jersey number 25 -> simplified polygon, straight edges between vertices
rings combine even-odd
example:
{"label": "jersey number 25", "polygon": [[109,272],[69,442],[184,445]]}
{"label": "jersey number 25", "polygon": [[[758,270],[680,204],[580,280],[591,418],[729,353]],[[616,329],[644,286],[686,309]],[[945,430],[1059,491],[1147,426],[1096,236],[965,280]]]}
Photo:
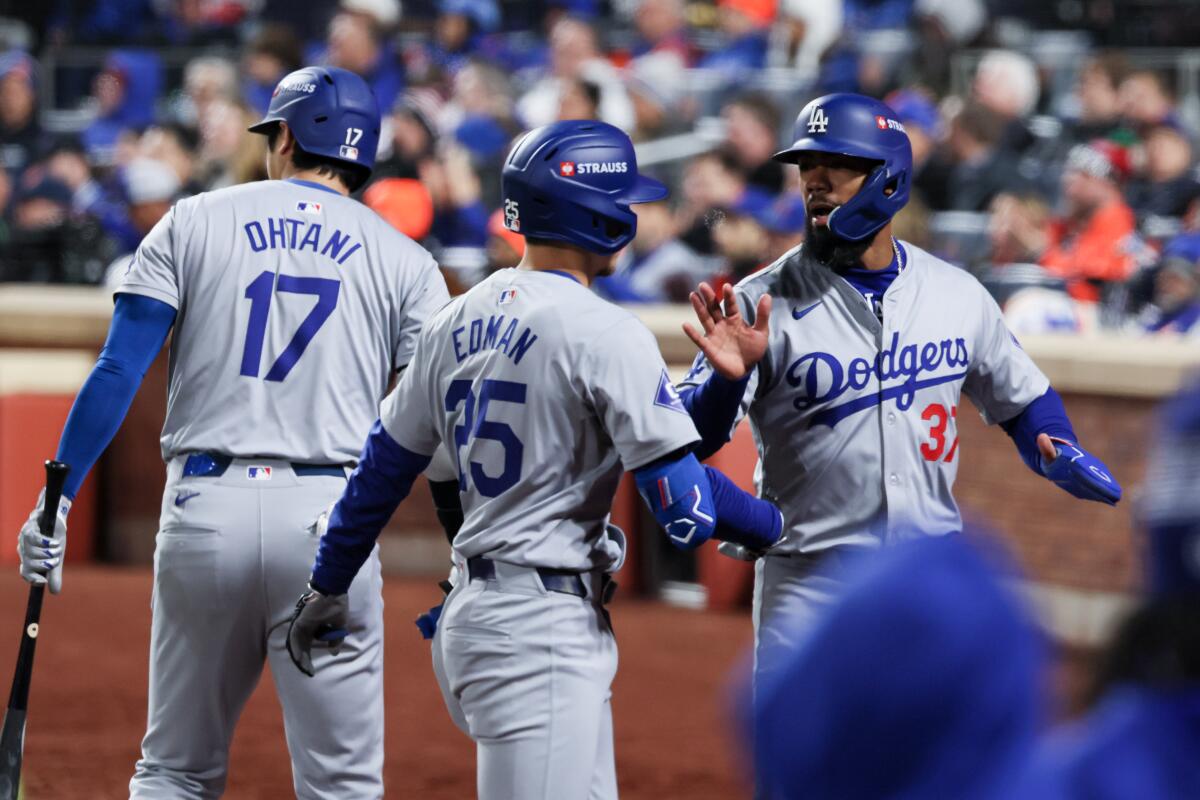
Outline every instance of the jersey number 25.
{"label": "jersey number 25", "polygon": [[[525,405],[527,384],[485,378],[482,382],[477,402],[471,380],[455,380],[450,383],[445,399],[445,411],[454,413],[460,405],[464,406],[463,422],[454,428],[454,453],[459,475],[459,491],[467,490],[467,466],[473,483],[480,494],[486,497],[496,497],[516,484],[521,476],[524,446],[510,426],[506,423],[486,419],[490,402],[504,402]],[[502,447],[504,454],[504,468],[498,477],[488,476],[480,463],[473,461],[464,466],[461,459],[461,449],[469,444],[472,439],[493,440]]]}

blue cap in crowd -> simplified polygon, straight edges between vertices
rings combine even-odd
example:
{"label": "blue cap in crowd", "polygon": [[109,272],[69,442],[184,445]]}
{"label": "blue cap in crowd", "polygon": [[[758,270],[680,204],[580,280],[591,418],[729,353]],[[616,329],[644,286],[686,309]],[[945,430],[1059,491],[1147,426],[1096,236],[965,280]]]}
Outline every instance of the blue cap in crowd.
{"label": "blue cap in crowd", "polygon": [[805,230],[807,216],[803,197],[798,194],[787,193],[776,198],[771,207],[767,229],[772,233],[785,235],[799,233]]}
{"label": "blue cap in crowd", "polygon": [[919,128],[931,137],[940,138],[943,132],[943,124],[936,105],[931,99],[921,92],[909,89],[895,91],[888,95],[885,101],[895,112],[898,119],[906,126]]}
{"label": "blue cap in crowd", "polygon": [[750,187],[745,189],[737,199],[725,209],[729,214],[751,218],[764,227],[769,227],[772,219],[772,205],[775,198],[768,192],[754,187]]}
{"label": "blue cap in crowd", "polygon": [[448,15],[458,15],[466,17],[472,21],[478,31],[489,32],[496,30],[500,23],[500,13],[496,0],[438,0],[437,7],[439,14]]}

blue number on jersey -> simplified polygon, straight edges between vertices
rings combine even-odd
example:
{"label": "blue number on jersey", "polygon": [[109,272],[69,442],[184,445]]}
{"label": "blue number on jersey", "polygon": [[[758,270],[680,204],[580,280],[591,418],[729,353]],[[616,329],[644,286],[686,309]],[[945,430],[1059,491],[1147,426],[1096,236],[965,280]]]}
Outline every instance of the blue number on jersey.
{"label": "blue number on jersey", "polygon": [[335,309],[340,291],[340,282],[333,279],[295,276],[280,274],[276,285],[274,272],[264,271],[245,290],[245,297],[251,301],[251,306],[240,374],[249,377],[258,377],[265,333],[274,289],[284,292],[317,296],[317,303],[302,323],[287,346],[272,365],[265,377],[267,381],[283,381],[299,359],[317,332]]}
{"label": "blue number on jersey", "polygon": [[464,405],[463,422],[454,428],[454,452],[459,474],[459,490],[465,492],[467,488],[466,472],[461,463],[460,451],[472,438],[496,441],[504,449],[504,465],[502,473],[497,477],[488,476],[480,463],[471,461],[469,465],[471,478],[480,494],[487,497],[495,497],[514,486],[520,478],[523,458],[523,444],[508,424],[487,420],[486,417],[490,402],[507,402],[524,405],[526,401],[526,384],[500,380],[485,379],[482,383],[477,406],[471,380],[458,380],[451,382],[445,400],[445,411],[455,412],[460,404]]}

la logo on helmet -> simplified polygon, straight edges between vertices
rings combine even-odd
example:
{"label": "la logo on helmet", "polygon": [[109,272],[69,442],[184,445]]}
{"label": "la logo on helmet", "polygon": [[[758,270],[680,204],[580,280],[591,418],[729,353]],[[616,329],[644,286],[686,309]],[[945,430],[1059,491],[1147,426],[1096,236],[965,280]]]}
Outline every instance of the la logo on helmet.
{"label": "la logo on helmet", "polygon": [[818,106],[811,112],[809,120],[807,124],[807,129],[809,133],[826,133],[829,122],[828,118],[822,107]]}

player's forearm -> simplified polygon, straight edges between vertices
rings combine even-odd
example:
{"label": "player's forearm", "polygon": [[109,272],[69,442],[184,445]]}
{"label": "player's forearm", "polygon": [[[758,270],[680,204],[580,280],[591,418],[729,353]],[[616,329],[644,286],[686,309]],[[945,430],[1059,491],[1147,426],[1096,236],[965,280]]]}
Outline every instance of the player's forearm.
{"label": "player's forearm", "polygon": [[731,381],[713,371],[705,382],[695,387],[688,387],[680,390],[680,398],[691,416],[702,441],[694,452],[699,460],[704,460],[715,453],[730,440],[743,395],[751,373],[736,381]]}
{"label": "player's forearm", "polygon": [[1044,433],[1054,438],[1064,439],[1071,442],[1076,442],[1077,438],[1060,396],[1051,386],[1044,394],[1030,403],[1015,417],[1000,424],[1006,433],[1012,438],[1023,460],[1029,468],[1039,475],[1043,475],[1039,450],[1037,444],[1038,436]]}
{"label": "player's forearm", "polygon": [[98,360],[75,400],[63,431],[56,459],[72,466],[64,490],[64,495],[73,499],[91,468],[115,435],[123,420],[146,372],[163,345],[175,318],[175,310],[165,303],[143,296],[123,294],[118,296],[108,337]]}
{"label": "player's forearm", "polygon": [[720,471],[709,466],[704,466],[713,495],[713,502],[716,512],[717,522],[713,538],[736,543],[754,550],[764,550],[777,542],[782,533],[782,516],[774,504],[754,496],[741,489]]}
{"label": "player's forearm", "polygon": [[343,594],[348,590],[352,580],[369,556],[381,531],[400,503],[409,493],[415,480],[429,465],[431,458],[408,450],[394,441],[378,421],[368,437],[358,466],[350,476],[345,491],[331,513],[328,529],[320,542],[311,580],[313,588],[325,594]]}

